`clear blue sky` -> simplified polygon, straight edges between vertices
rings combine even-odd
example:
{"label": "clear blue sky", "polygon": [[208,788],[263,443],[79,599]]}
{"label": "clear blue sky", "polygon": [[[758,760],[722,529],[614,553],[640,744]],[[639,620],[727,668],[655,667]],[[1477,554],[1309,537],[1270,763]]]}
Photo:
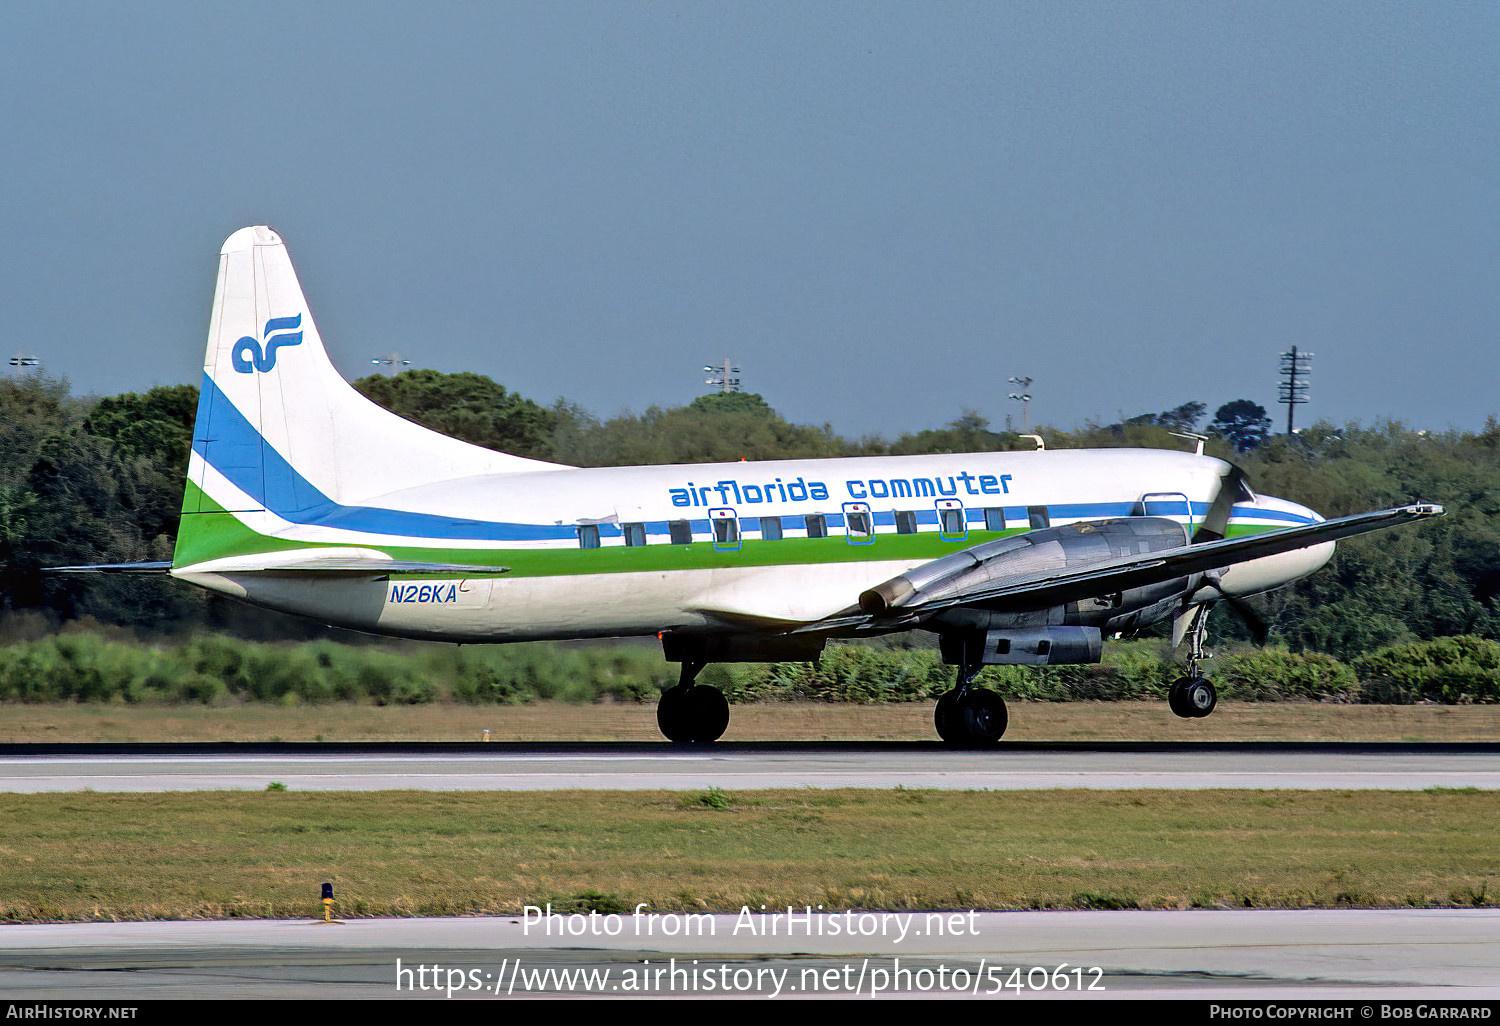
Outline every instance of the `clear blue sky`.
{"label": "clear blue sky", "polygon": [[85,394],[197,381],[220,242],[241,225],[269,223],[285,237],[334,360],[352,377],[393,349],[425,367],[482,372],[545,404],[561,394],[601,414],[684,403],[704,391],[702,365],[727,355],[783,414],[853,435],[938,427],[969,406],[1003,425],[1009,375],[1033,376],[1033,419],[1062,426],[1243,397],[1274,406],[1278,353],[1294,343],[1317,353],[1307,420],[1404,420],[1418,428],[1478,428],[1500,401],[1500,3],[1432,3],[817,3],[29,3],[0,4],[0,226],[0,350],[33,353]]}

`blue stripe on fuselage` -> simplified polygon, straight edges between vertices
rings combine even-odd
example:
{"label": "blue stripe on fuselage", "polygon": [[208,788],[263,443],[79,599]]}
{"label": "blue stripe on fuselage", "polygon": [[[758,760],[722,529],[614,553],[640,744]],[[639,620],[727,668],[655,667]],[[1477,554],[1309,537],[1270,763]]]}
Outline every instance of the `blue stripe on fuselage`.
{"label": "blue stripe on fuselage", "polygon": [[[575,539],[577,531],[571,526],[491,522],[373,507],[345,506],[331,500],[296,471],[258,432],[213,382],[205,376],[204,393],[208,402],[200,404],[200,419],[207,408],[210,430],[194,438],[193,447],[202,459],[267,511],[295,524],[393,536],[404,536],[445,541],[466,540],[526,541]],[[259,454],[260,465],[252,465],[249,457],[252,452]],[[231,458],[221,461],[220,454],[228,454]]]}
{"label": "blue stripe on fuselage", "polygon": [[[205,376],[192,448],[209,465],[268,512],[295,524],[370,534],[441,540],[532,541],[577,539],[575,525],[548,525],[484,521],[375,507],[340,505],[325,495],[291,466],[259,433],[211,379]],[[1094,519],[1129,516],[1140,507],[1135,503],[1072,503],[1047,506],[1053,520]],[[1313,522],[1294,514],[1252,507],[1235,507],[1233,516],[1301,523]],[[929,527],[937,524],[936,510],[916,510],[918,522]],[[786,527],[804,528],[804,514],[785,514],[782,519]],[[839,513],[824,514],[828,528],[842,528],[844,517]],[[894,525],[894,513],[874,511],[876,524]],[[649,534],[666,533],[668,521],[650,521],[647,528]],[[1206,515],[1207,503],[1192,503],[1193,516]],[[1009,519],[1024,519],[1024,509],[1006,509]],[[707,533],[707,520],[692,523],[695,533]],[[609,537],[620,532],[615,525],[599,525]]]}

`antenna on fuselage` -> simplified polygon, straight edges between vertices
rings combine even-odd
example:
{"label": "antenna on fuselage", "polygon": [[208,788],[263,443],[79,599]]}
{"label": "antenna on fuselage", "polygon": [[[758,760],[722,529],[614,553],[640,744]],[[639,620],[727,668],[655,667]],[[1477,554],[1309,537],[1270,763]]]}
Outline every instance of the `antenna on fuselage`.
{"label": "antenna on fuselage", "polygon": [[1204,455],[1204,448],[1207,437],[1206,435],[1190,432],[1181,432],[1173,431],[1169,433],[1176,437],[1183,438],[1195,442],[1195,454],[1200,456]]}

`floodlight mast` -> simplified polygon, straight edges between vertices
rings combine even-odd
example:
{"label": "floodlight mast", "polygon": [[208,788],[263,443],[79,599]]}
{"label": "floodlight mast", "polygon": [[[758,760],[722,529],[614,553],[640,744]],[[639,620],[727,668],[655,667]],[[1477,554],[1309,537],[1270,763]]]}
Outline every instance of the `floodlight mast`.
{"label": "floodlight mast", "polygon": [[1029,403],[1032,397],[1028,390],[1034,379],[1029,376],[1013,376],[1008,379],[1010,383],[1020,386],[1021,391],[1009,393],[1008,399],[1022,402],[1023,418],[1023,432],[1029,431]]}
{"label": "floodlight mast", "polygon": [[386,356],[373,358],[369,361],[374,365],[381,366],[387,374],[394,374],[398,372],[397,368],[411,366],[411,361],[402,359],[399,353],[393,352]]}
{"label": "floodlight mast", "polygon": [[711,376],[704,383],[717,388],[724,393],[740,392],[741,381],[739,377],[741,368],[733,365],[727,356],[721,365],[712,365],[704,366],[703,370]]}

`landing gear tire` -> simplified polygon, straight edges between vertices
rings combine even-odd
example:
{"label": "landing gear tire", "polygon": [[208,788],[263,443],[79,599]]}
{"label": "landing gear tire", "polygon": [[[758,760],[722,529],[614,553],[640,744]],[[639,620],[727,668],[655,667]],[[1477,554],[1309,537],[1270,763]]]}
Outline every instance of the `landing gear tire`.
{"label": "landing gear tire", "polygon": [[1168,695],[1169,706],[1174,714],[1183,718],[1202,718],[1212,713],[1216,707],[1217,701],[1216,690],[1208,680],[1201,677],[1181,677],[1171,685]]}
{"label": "landing gear tire", "polygon": [[990,747],[999,742],[1008,724],[1008,713],[1003,697],[986,689],[979,688],[969,690],[960,697],[958,690],[947,691],[939,700],[934,713],[934,720],[939,736],[949,745],[968,747]]}
{"label": "landing gear tire", "polygon": [[711,686],[679,684],[663,693],[658,703],[657,718],[659,729],[670,741],[681,743],[705,743],[717,740],[726,731],[730,716],[728,703],[723,694]]}
{"label": "landing gear tire", "polygon": [[953,711],[957,701],[957,690],[950,690],[940,697],[934,709],[934,721],[937,733],[944,743],[959,744],[962,740],[962,734]]}

